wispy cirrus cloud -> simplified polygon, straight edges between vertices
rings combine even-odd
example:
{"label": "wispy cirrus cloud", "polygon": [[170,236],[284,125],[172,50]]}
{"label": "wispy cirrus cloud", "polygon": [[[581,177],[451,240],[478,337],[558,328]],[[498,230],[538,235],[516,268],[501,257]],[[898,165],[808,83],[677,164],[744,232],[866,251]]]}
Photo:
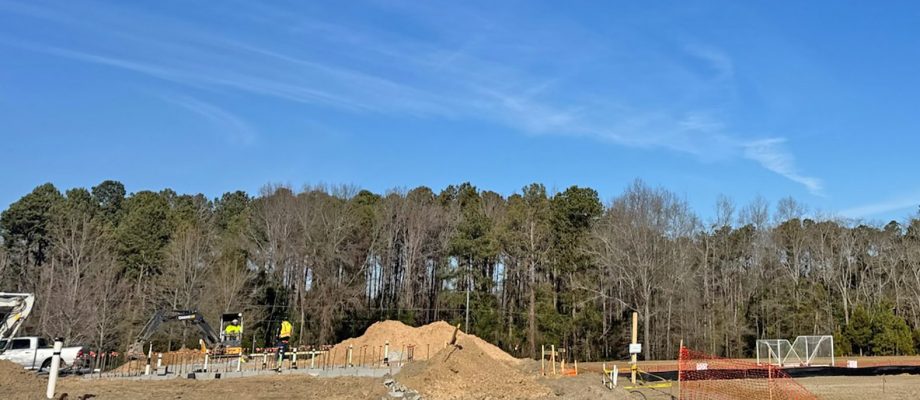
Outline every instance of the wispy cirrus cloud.
{"label": "wispy cirrus cloud", "polygon": [[[128,71],[179,85],[189,93],[170,101],[235,133],[232,140],[253,141],[255,128],[219,105],[196,100],[195,91],[224,92],[228,91],[360,114],[376,114],[424,118],[489,120],[528,134],[584,136],[621,146],[664,150],[690,154],[703,161],[739,158],[749,160],[821,196],[823,181],[800,171],[783,138],[754,139],[734,132],[730,123],[720,116],[738,70],[730,54],[704,43],[678,44],[660,51],[621,43],[607,59],[596,54],[611,51],[575,25],[556,24],[552,36],[492,20],[489,12],[458,19],[453,12],[432,14],[429,6],[408,2],[395,7],[418,30],[428,34],[410,35],[370,25],[291,12],[262,4],[242,3],[223,11],[232,24],[255,24],[230,32],[189,21],[185,16],[158,15],[124,6],[85,9],[77,19],[67,4],[0,2],[1,9],[68,29],[78,39],[51,43],[45,38],[5,37],[0,44],[73,60]],[[596,75],[612,79],[604,85],[591,83]],[[589,82],[577,81],[585,74]]]}
{"label": "wispy cirrus cloud", "polygon": [[887,213],[912,209],[916,211],[920,210],[920,193],[914,193],[909,195],[904,195],[875,202],[851,207],[840,211],[841,215],[851,218],[865,218]]}
{"label": "wispy cirrus cloud", "polygon": [[[33,51],[54,55],[80,61],[128,70],[149,76],[196,88],[228,88],[300,103],[321,104],[358,111],[376,110],[377,106],[354,96],[343,96],[286,76],[273,76],[269,73],[244,73],[225,65],[206,62],[197,63],[193,62],[180,66],[172,65],[167,62],[148,61],[116,56],[67,49],[39,44],[24,42],[6,43]],[[339,77],[334,82],[340,81]]]}
{"label": "wispy cirrus cloud", "polygon": [[788,179],[803,185],[813,194],[823,196],[823,184],[821,180],[814,177],[803,175],[796,166],[794,157],[782,147],[787,140],[783,138],[770,138],[772,139],[758,140],[743,144],[744,152],[744,156],[749,159],[757,162],[763,167]]}
{"label": "wispy cirrus cloud", "polygon": [[708,63],[711,68],[716,72],[716,78],[725,80],[733,78],[735,74],[734,69],[735,69],[733,60],[728,55],[714,47],[698,44],[686,45],[684,49],[689,55],[700,59]]}
{"label": "wispy cirrus cloud", "polygon": [[181,107],[197,115],[214,124],[217,129],[219,134],[231,143],[240,144],[251,144],[256,139],[257,135],[254,129],[240,117],[225,109],[204,101],[184,95],[175,95],[171,96],[163,96],[164,100]]}

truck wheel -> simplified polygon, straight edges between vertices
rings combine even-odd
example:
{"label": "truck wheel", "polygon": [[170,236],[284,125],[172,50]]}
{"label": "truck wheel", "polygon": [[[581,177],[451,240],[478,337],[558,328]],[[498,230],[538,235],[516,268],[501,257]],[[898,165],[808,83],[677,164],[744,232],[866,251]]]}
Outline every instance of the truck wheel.
{"label": "truck wheel", "polygon": [[38,372],[50,372],[50,369],[52,360],[53,359],[49,358],[44,360]]}

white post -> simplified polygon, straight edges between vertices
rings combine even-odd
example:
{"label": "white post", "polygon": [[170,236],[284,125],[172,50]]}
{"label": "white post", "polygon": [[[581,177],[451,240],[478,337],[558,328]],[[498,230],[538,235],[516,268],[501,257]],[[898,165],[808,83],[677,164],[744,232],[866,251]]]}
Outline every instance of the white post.
{"label": "white post", "polygon": [[[782,354],[781,345],[778,345],[778,358],[779,356],[778,363],[778,367],[782,367],[785,362],[785,358],[788,358],[788,356],[790,352],[788,352],[784,355]],[[791,352],[791,344],[790,346],[790,350]]]}
{"label": "white post", "polygon": [[385,341],[383,359],[386,365],[389,365],[388,353],[389,349],[389,341]]}
{"label": "white post", "polygon": [[152,353],[152,342],[149,346],[149,348],[147,356],[144,375],[150,375],[151,370],[150,361],[151,363]]}
{"label": "white post", "polygon": [[310,355],[311,353],[310,369],[314,369],[315,367],[316,353],[315,348],[311,348],[311,350]]}
{"label": "white post", "polygon": [[297,360],[298,350],[296,347],[292,349],[293,351],[292,356],[291,369],[298,369],[297,366]]}
{"label": "white post", "polygon": [[347,363],[346,367],[348,367],[352,366],[352,361],[353,347],[351,344],[348,346],[347,353]]}
{"label": "white post", "polygon": [[207,351],[205,354],[204,361],[203,372],[208,372],[209,362],[209,354]]}
{"label": "white post", "polygon": [[158,371],[162,366],[162,353],[158,353],[157,363],[156,367]]}
{"label": "white post", "polygon": [[777,354],[778,359],[778,363],[779,367],[782,367],[783,365],[783,361],[781,349],[781,344],[778,340],[777,342],[777,346],[778,356]]}
{"label": "white post", "polygon": [[618,366],[614,365],[611,378],[613,387],[617,387],[618,375],[619,375]]}
{"label": "white post", "polygon": [[48,399],[52,399],[54,397],[56,384],[60,366],[61,358],[61,353],[63,346],[62,339],[59,338],[54,341],[53,354],[46,395]]}
{"label": "white post", "polygon": [[237,359],[236,370],[236,372],[240,372],[241,370],[241,365],[243,357],[242,351],[241,351]]}
{"label": "white post", "polygon": [[807,366],[810,366],[812,361],[812,356],[809,350],[808,339],[806,336],[805,343],[806,363]]}

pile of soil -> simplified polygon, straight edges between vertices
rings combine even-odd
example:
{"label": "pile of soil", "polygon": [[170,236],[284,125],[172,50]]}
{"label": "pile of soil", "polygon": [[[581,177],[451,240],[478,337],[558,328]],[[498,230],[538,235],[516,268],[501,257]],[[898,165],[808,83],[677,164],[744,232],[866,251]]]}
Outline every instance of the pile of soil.
{"label": "pile of soil", "polygon": [[10,361],[2,360],[0,363],[0,395],[1,398],[13,400],[28,400],[44,398],[44,395],[47,388],[47,381],[39,376],[34,372],[26,370],[21,366]]}
{"label": "pile of soil", "polygon": [[[365,360],[371,360],[373,354],[379,354],[385,343],[389,341],[389,350],[393,361],[400,360],[401,354],[409,345],[415,345],[413,360],[425,360],[447,347],[456,328],[443,321],[438,321],[430,324],[415,328],[398,321],[381,321],[370,326],[362,336],[346,340],[333,347],[328,354],[338,366],[346,361],[347,350],[350,344],[353,350],[352,363],[357,364],[361,363],[362,352],[366,352]],[[477,343],[478,347],[491,358],[513,364],[519,362],[514,357],[506,353],[499,348],[475,336],[458,331],[458,339],[467,339]]]}
{"label": "pile of soil", "polygon": [[457,341],[458,347],[451,346],[441,350],[427,361],[411,363],[407,365],[396,375],[396,379],[402,384],[423,394],[425,399],[436,400],[479,399],[540,399],[554,396],[553,390],[537,381],[536,377],[524,372],[513,364],[506,361],[509,356],[490,345],[484,347],[482,340],[470,335],[465,335]]}

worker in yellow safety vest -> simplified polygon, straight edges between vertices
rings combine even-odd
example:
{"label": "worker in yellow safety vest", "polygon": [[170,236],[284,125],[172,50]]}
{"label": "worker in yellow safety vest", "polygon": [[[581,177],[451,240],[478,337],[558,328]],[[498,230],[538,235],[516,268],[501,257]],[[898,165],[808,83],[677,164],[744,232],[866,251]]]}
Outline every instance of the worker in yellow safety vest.
{"label": "worker in yellow safety vest", "polygon": [[282,364],[283,364],[284,356],[288,348],[293,328],[291,323],[286,320],[281,321],[281,325],[278,337],[278,345],[279,353],[277,369],[280,373]]}
{"label": "worker in yellow safety vest", "polygon": [[230,324],[226,325],[225,330],[224,328],[224,333],[226,337],[234,340],[239,338],[241,334],[242,329],[240,325],[238,319],[234,319]]}
{"label": "worker in yellow safety vest", "polygon": [[292,324],[286,320],[281,321],[281,326],[279,334],[279,340],[289,340],[291,336],[292,332]]}

